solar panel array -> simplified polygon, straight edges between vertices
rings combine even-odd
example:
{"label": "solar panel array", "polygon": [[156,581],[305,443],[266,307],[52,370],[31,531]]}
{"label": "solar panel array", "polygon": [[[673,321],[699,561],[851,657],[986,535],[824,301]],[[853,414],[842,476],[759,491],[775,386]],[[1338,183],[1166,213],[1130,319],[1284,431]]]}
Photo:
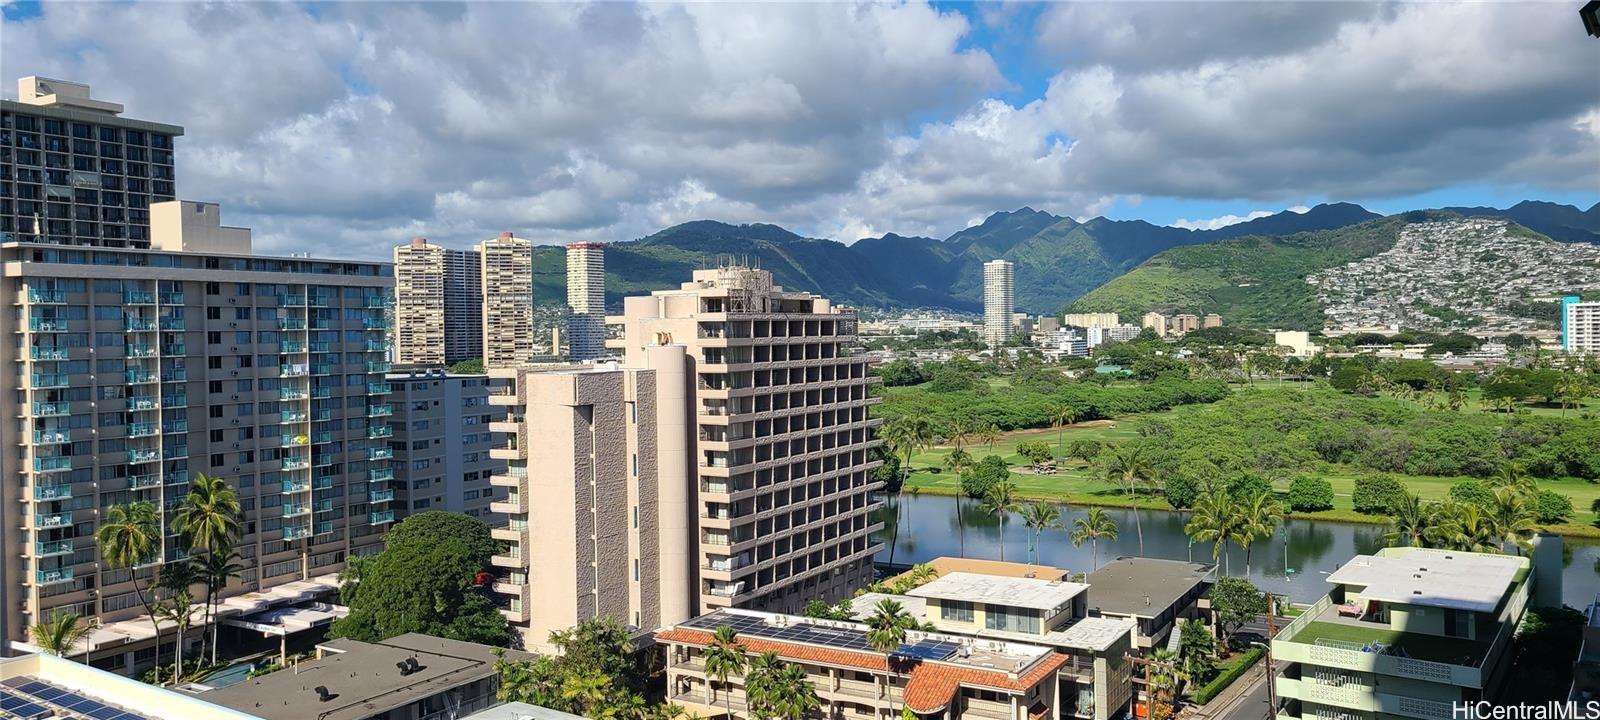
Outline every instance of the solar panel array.
{"label": "solar panel array", "polygon": [[[779,641],[856,651],[875,652],[862,630],[829,627],[810,623],[798,622],[785,627],[777,627],[767,624],[762,617],[717,613],[713,613],[695,618],[683,624],[686,627],[714,632],[720,626],[730,626],[736,633]],[[916,642],[901,645],[896,654],[922,659],[939,660],[946,659],[960,648],[959,642],[927,638]]]}
{"label": "solar panel array", "polygon": [[143,716],[103,703],[96,699],[29,677],[24,676],[9,679],[0,684],[0,718],[23,720],[38,720],[51,717],[78,717],[93,720],[147,720]]}

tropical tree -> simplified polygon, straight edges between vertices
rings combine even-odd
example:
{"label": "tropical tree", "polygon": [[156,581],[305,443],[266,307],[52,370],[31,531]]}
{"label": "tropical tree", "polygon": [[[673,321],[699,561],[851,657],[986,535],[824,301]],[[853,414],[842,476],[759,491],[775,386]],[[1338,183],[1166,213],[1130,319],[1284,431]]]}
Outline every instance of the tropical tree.
{"label": "tropical tree", "polygon": [[1147,660],[1150,664],[1149,681],[1149,717],[1153,720],[1164,720],[1171,716],[1175,699],[1183,676],[1178,653],[1165,647],[1156,647],[1151,650]]}
{"label": "tropical tree", "polygon": [[1049,415],[1052,423],[1058,431],[1058,450],[1064,446],[1064,431],[1065,427],[1077,421],[1079,414],[1076,408],[1068,404],[1062,403],[1051,406],[1049,410]]}
{"label": "tropical tree", "polygon": [[1180,628],[1180,643],[1179,654],[1184,672],[1192,682],[1204,682],[1208,680],[1215,669],[1214,659],[1216,651],[1216,642],[1211,630],[1199,617],[1181,621]]}
{"label": "tropical tree", "polygon": [[1477,504],[1469,503],[1448,503],[1439,515],[1439,522],[1429,529],[1428,539],[1439,548],[1469,552],[1499,553],[1500,547],[1496,529]]}
{"label": "tropical tree", "polygon": [[[947,454],[943,461],[946,468],[958,475],[965,472],[974,466],[973,458],[967,451],[958,445]],[[964,520],[962,516],[963,497],[958,494],[956,504],[958,527],[960,556],[965,558],[964,539],[965,535],[964,528]]]}
{"label": "tropical tree", "polygon": [[992,423],[985,423],[975,428],[973,436],[975,440],[984,444],[992,451],[994,445],[1002,436],[998,427]]}
{"label": "tropical tree", "polygon": [[[892,451],[903,458],[901,463],[902,477],[898,493],[905,492],[909,477],[912,457],[932,444],[934,435],[932,425],[924,416],[905,415],[896,418],[885,426],[883,434]],[[891,547],[889,562],[893,564],[896,550],[901,513],[900,503],[896,502],[894,541]]]}
{"label": "tropical tree", "polygon": [[717,680],[723,687],[724,701],[729,719],[734,717],[731,705],[731,693],[728,681],[729,676],[742,673],[746,665],[744,647],[738,640],[736,631],[730,626],[724,625],[716,628],[712,641],[705,649],[704,654],[705,671],[709,677]]}
{"label": "tropical tree", "polygon": [[1389,530],[1384,536],[1386,544],[1392,547],[1403,544],[1415,547],[1427,547],[1427,536],[1437,514],[1437,510],[1433,503],[1424,503],[1417,494],[1403,492],[1394,500],[1390,512]]}
{"label": "tropical tree", "polygon": [[745,675],[745,689],[747,706],[751,716],[757,720],[769,720],[775,716],[773,708],[780,692],[777,687],[779,680],[778,676],[784,666],[783,661],[774,652],[764,652],[749,662]]}
{"label": "tropical tree", "polygon": [[1026,506],[1021,513],[1026,525],[1032,532],[1030,547],[1030,563],[1036,562],[1035,556],[1042,560],[1042,548],[1039,544],[1043,530],[1060,528],[1060,509],[1053,504],[1042,502],[1035,502]]}
{"label": "tropical tree", "polygon": [[[195,562],[204,562],[219,554],[224,558],[219,567],[228,565],[227,557],[232,554],[241,531],[242,507],[236,492],[222,477],[199,473],[191,480],[188,492],[173,518],[173,527],[185,541]],[[219,599],[217,595],[228,579],[223,577],[220,584],[206,582],[204,627],[210,628],[213,662],[215,658],[215,644],[218,632],[211,622],[213,607]],[[203,656],[205,637],[203,633],[201,651]]]}
{"label": "tropical tree", "polygon": [[1532,549],[1531,539],[1539,528],[1537,514],[1528,497],[1509,487],[1499,487],[1494,492],[1494,499],[1486,510],[1488,523],[1497,539],[1502,552],[1506,551],[1508,547],[1515,548],[1518,555]]}
{"label": "tropical tree", "polygon": [[[115,505],[106,509],[94,537],[104,568],[114,570],[128,569],[134,588],[134,592],[149,617],[159,644],[160,632],[160,619],[153,610],[151,600],[140,586],[138,568],[156,561],[160,548],[161,533],[158,512],[151,501],[137,501],[123,505]],[[159,683],[159,670],[156,679]]]}
{"label": "tropical tree", "polygon": [[1138,539],[1139,555],[1143,557],[1144,551],[1142,532],[1142,523],[1137,506],[1137,492],[1139,484],[1147,482],[1154,473],[1154,466],[1137,445],[1122,445],[1112,450],[1106,464],[1105,473],[1107,479],[1123,484],[1135,503],[1133,511]]}
{"label": "tropical tree", "polygon": [[1269,491],[1262,491],[1237,505],[1238,517],[1235,527],[1235,540],[1242,546],[1246,553],[1246,573],[1250,565],[1252,544],[1256,539],[1269,538],[1284,519],[1283,509]]}
{"label": "tropical tree", "polygon": [[[88,638],[95,628],[97,621],[77,613],[56,608],[48,618],[30,627],[29,631],[35,645],[46,653],[65,658],[72,654],[76,645]],[[90,648],[86,646],[84,662],[88,664]]]}
{"label": "tropical tree", "polygon": [[822,705],[813,685],[802,667],[788,663],[779,671],[773,682],[773,696],[770,707],[775,717],[787,720],[800,720],[814,714]]}
{"label": "tropical tree", "polygon": [[172,681],[175,685],[183,675],[184,635],[191,623],[194,609],[191,587],[201,581],[192,564],[185,562],[163,564],[158,580],[158,587],[166,597],[155,605],[155,611],[173,624],[176,630],[174,662]]}
{"label": "tropical tree", "polygon": [[[874,649],[887,655],[887,669],[893,674],[897,665],[896,654],[906,639],[907,633],[917,627],[917,621],[904,608],[900,603],[892,599],[885,598],[875,605],[871,615],[866,619],[867,633],[866,640]],[[890,699],[892,709],[892,681],[888,678],[884,681],[890,685],[885,695]]]}
{"label": "tropical tree", "polygon": [[209,645],[211,662],[216,664],[219,632],[219,626],[212,621],[216,611],[220,610],[221,592],[227,585],[229,580],[241,578],[246,568],[238,562],[240,555],[230,550],[225,552],[220,548],[211,550],[202,556],[192,558],[191,562],[205,587],[206,593],[206,606],[205,621],[211,635]]}
{"label": "tropical tree", "polygon": [[[1225,545],[1237,537],[1237,527],[1241,514],[1238,508],[1238,502],[1232,493],[1219,491],[1206,493],[1194,505],[1190,519],[1185,527],[1186,534],[1192,541],[1213,543],[1212,558],[1214,563],[1222,562],[1232,565],[1223,556]],[[1225,567],[1224,574],[1228,574],[1232,567]]]}
{"label": "tropical tree", "polygon": [[1090,542],[1092,551],[1092,571],[1098,569],[1098,540],[1102,538],[1114,540],[1119,536],[1116,521],[1101,508],[1090,508],[1084,517],[1074,520],[1074,530],[1070,533],[1069,538],[1076,548],[1086,541]]}
{"label": "tropical tree", "polygon": [[1016,499],[1016,485],[1009,480],[1002,480],[990,487],[982,501],[981,508],[986,512],[998,518],[1000,529],[999,553],[1002,563],[1005,558],[1005,530],[1008,516],[1012,513],[1020,510],[1020,506]]}
{"label": "tropical tree", "polygon": [[1496,488],[1506,488],[1517,494],[1530,497],[1536,493],[1538,489],[1536,480],[1526,473],[1522,465],[1515,462],[1506,462],[1499,467],[1495,475],[1489,479],[1490,486]]}

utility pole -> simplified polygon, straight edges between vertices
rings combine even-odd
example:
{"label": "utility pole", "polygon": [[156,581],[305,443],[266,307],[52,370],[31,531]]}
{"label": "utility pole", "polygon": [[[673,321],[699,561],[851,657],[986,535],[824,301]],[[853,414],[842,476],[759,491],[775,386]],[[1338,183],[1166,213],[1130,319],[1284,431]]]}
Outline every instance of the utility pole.
{"label": "utility pole", "polygon": [[1268,615],[1268,636],[1264,645],[1267,677],[1266,677],[1269,707],[1267,715],[1268,720],[1274,718],[1276,714],[1276,704],[1275,671],[1271,644],[1277,632],[1275,621],[1277,596],[1269,591],[1266,595],[1269,604]]}

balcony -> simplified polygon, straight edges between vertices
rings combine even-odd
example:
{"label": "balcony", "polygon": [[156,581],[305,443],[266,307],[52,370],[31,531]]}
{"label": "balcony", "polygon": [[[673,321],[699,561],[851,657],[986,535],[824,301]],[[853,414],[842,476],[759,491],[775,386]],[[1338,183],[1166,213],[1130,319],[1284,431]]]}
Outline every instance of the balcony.
{"label": "balcony", "polygon": [[32,346],[29,353],[30,359],[35,360],[64,360],[68,359],[69,349],[62,347]]}
{"label": "balcony", "polygon": [[305,492],[311,490],[311,483],[301,480],[285,480],[280,481],[281,494],[289,494]]}
{"label": "balcony", "polygon": [[40,304],[64,304],[66,301],[66,295],[65,291],[60,290],[36,288],[29,288],[27,295],[29,303]]}
{"label": "balcony", "polygon": [[387,362],[380,362],[370,361],[365,363],[366,373],[385,373],[389,372],[391,368],[391,364]]}
{"label": "balcony", "polygon": [[163,395],[161,398],[161,403],[164,407],[171,408],[182,407],[187,405],[187,395],[182,393],[178,394]]}
{"label": "balcony", "polygon": [[306,422],[309,418],[309,414],[303,411],[284,411],[279,413],[278,424],[289,424]]}
{"label": "balcony", "polygon": [[282,517],[295,517],[310,514],[311,511],[309,506],[302,504],[285,504],[281,506]]}
{"label": "balcony", "polygon": [[32,465],[33,470],[40,473],[47,472],[52,472],[69,471],[72,467],[71,456],[55,456],[51,457],[34,458]]}
{"label": "balcony", "polygon": [[174,368],[164,369],[160,374],[160,378],[161,382],[178,382],[187,380],[186,368]]}
{"label": "balcony", "polygon": [[67,527],[72,524],[72,512],[61,512],[59,513],[36,513],[34,518],[35,522],[35,528],[54,528]]}
{"label": "balcony", "polygon": [[283,294],[285,295],[279,295],[277,299],[280,306],[300,307],[307,305],[305,295]]}
{"label": "balcony", "polygon": [[280,341],[278,350],[282,353],[301,353],[306,351],[306,347],[305,343],[294,341]]}
{"label": "balcony", "polygon": [[304,400],[309,396],[307,392],[302,389],[294,388],[279,388],[279,401],[285,401]]}
{"label": "balcony", "polygon": [[125,355],[130,358],[151,358],[157,356],[158,351],[156,346],[148,344],[136,344],[130,343],[125,346]]}
{"label": "balcony", "polygon": [[336,389],[332,387],[316,387],[311,390],[311,397],[314,399],[327,399],[333,397]]}
{"label": "balcony", "polygon": [[309,438],[305,435],[282,435],[280,438],[280,447],[294,447],[309,445]]}
{"label": "balcony", "polygon": [[38,445],[65,444],[71,441],[70,430],[36,430],[33,434],[33,444]]}
{"label": "balcony", "polygon": [[159,474],[144,474],[132,475],[128,477],[130,489],[141,489],[155,487],[161,484],[161,478]]}
{"label": "balcony", "polygon": [[160,303],[164,305],[181,305],[185,303],[185,296],[183,292],[175,291],[170,291],[166,292],[160,292],[159,297]]}
{"label": "balcony", "polygon": [[366,308],[386,308],[394,306],[393,298],[386,296],[367,296],[363,304]]}
{"label": "balcony", "polygon": [[160,330],[167,331],[180,332],[186,330],[186,323],[184,318],[167,316],[160,319]]}
{"label": "balcony", "polygon": [[125,399],[125,407],[129,410],[153,410],[159,408],[159,403],[156,397],[152,396],[134,396]]}
{"label": "balcony", "polygon": [[391,391],[391,386],[387,383],[368,383],[366,387],[367,394],[372,395],[378,395],[389,394]]}
{"label": "balcony", "polygon": [[155,304],[155,297],[154,293],[146,291],[128,291],[123,293],[123,303],[126,305],[150,305]]}
{"label": "balcony", "polygon": [[157,328],[155,320],[144,318],[125,318],[124,327],[125,331],[130,332],[144,332],[153,331]]}
{"label": "balcony", "polygon": [[391,510],[375,512],[368,512],[368,524],[372,525],[376,525],[392,523],[394,518],[394,512]]}
{"label": "balcony", "polygon": [[47,585],[71,582],[74,576],[72,568],[58,568],[60,569],[38,570],[36,574],[37,585]]}
{"label": "balcony", "polygon": [[516,545],[512,545],[506,552],[510,554],[496,555],[491,556],[490,560],[490,564],[496,567],[511,568],[525,568],[527,565],[525,558],[520,551],[520,546]]}
{"label": "balcony", "polygon": [[135,449],[127,451],[126,455],[128,463],[139,463],[159,461],[162,456],[161,451],[154,449]]}
{"label": "balcony", "polygon": [[157,374],[146,370],[127,370],[125,373],[125,382],[128,384],[145,384],[158,382],[158,378]]}
{"label": "balcony", "polygon": [[280,318],[277,323],[279,330],[304,330],[307,326],[305,320],[301,318]]}
{"label": "balcony", "polygon": [[280,378],[295,377],[302,377],[309,374],[309,369],[306,365],[300,364],[295,364],[291,365],[280,365],[278,373]]}
{"label": "balcony", "polygon": [[388,468],[373,468],[368,470],[368,482],[386,482],[394,479],[394,473],[392,469]]}
{"label": "balcony", "polygon": [[172,344],[164,344],[161,349],[162,354],[170,356],[179,356],[186,355],[186,346],[181,343],[176,343]]}
{"label": "balcony", "polygon": [[61,540],[57,541],[41,541],[35,543],[35,557],[46,557],[69,554],[75,552],[73,542],[69,540]]}
{"label": "balcony", "polygon": [[385,460],[393,458],[393,449],[386,447],[379,448],[367,448],[367,460]]}
{"label": "balcony", "polygon": [[64,319],[40,318],[30,318],[28,328],[34,332],[45,332],[58,333],[67,332],[68,328],[68,322]]}
{"label": "balcony", "polygon": [[70,403],[64,402],[36,402],[32,404],[32,415],[35,417],[51,417],[66,416],[71,414]]}
{"label": "balcony", "polygon": [[365,352],[385,352],[388,350],[388,346],[387,342],[381,341],[375,341],[369,340],[365,346]]}
{"label": "balcony", "polygon": [[310,466],[309,460],[305,458],[293,457],[288,458],[282,458],[280,462],[280,469],[287,471],[305,469]]}
{"label": "balcony", "polygon": [[383,405],[369,405],[367,409],[367,416],[371,417],[388,416],[392,415],[393,411],[390,405],[385,404]]}
{"label": "balcony", "polygon": [[1505,623],[1493,641],[1469,640],[1393,630],[1388,625],[1340,617],[1330,598],[1324,597],[1284,629],[1273,642],[1273,653],[1279,660],[1324,668],[1375,673],[1481,689],[1486,676],[1480,664],[1510,638],[1511,623]]}
{"label": "balcony", "polygon": [[31,386],[35,388],[57,388],[68,387],[70,384],[70,375],[58,373],[33,373],[31,376]]}
{"label": "balcony", "polygon": [[367,432],[368,439],[387,438],[393,436],[393,428],[387,425],[369,426]]}
{"label": "balcony", "polygon": [[394,500],[394,490],[385,490],[380,490],[368,491],[368,503],[385,503]]}
{"label": "balcony", "polygon": [[290,526],[281,528],[281,533],[283,541],[292,541],[312,537],[313,531],[309,526]]}
{"label": "balcony", "polygon": [[34,487],[34,499],[43,501],[60,500],[65,500],[73,497],[71,485],[66,483],[55,485],[39,485]]}

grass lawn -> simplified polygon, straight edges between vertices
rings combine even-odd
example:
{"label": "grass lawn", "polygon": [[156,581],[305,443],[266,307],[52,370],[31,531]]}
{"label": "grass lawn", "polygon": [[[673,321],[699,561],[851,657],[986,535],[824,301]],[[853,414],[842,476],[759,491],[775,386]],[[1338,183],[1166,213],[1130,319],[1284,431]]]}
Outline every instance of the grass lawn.
{"label": "grass lawn", "polygon": [[[1463,407],[1462,412],[1476,412],[1483,411],[1488,405],[1483,401],[1481,388],[1469,388],[1464,392],[1469,402]],[[1523,404],[1518,408],[1527,410],[1536,415],[1562,416],[1563,412],[1559,405],[1548,406],[1531,404]],[[1577,417],[1581,411],[1600,412],[1600,398],[1588,398],[1583,404],[1567,409],[1565,415],[1569,417]]]}
{"label": "grass lawn", "polygon": [[1381,625],[1369,627],[1354,626],[1341,623],[1311,622],[1291,640],[1305,644],[1315,644],[1320,640],[1363,647],[1377,641],[1387,647],[1398,647],[1402,655],[1424,660],[1470,666],[1475,666],[1481,662],[1490,645],[1489,642],[1398,632]]}

